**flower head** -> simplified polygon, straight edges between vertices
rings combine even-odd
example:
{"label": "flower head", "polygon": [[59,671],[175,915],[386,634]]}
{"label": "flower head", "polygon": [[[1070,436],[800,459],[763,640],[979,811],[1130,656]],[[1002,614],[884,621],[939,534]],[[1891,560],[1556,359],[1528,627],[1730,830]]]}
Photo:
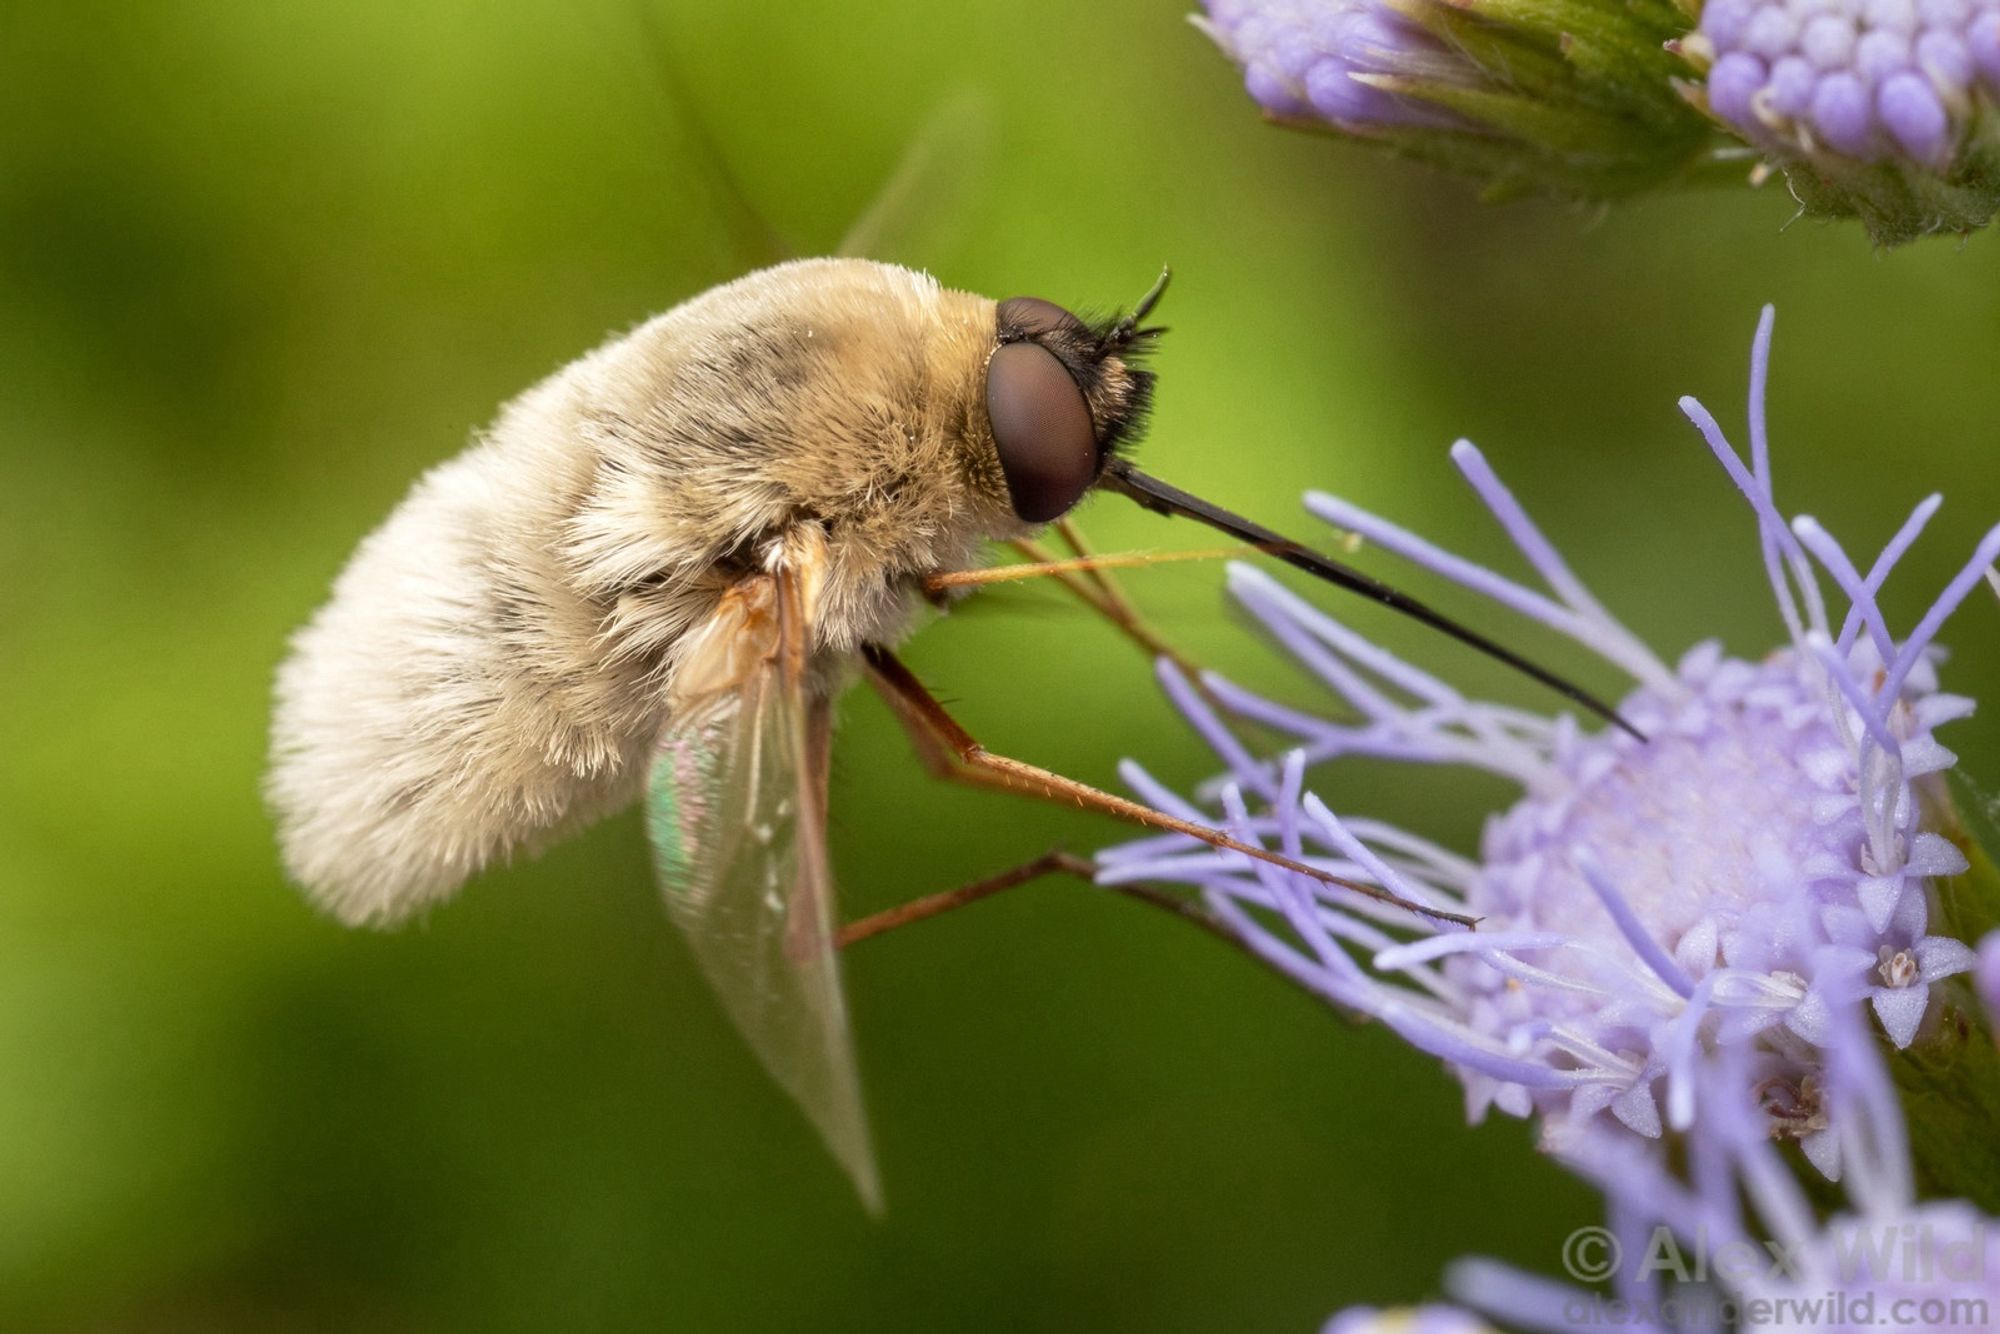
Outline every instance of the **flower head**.
{"label": "flower head", "polygon": [[2000,149],[1987,107],[2000,88],[2000,0],[1706,0],[1698,32],[1685,46],[1698,60],[1711,60],[1705,98],[1712,113],[1786,168],[1795,194],[1814,211],[1861,214],[1879,240],[1894,241],[1932,231],[1959,231],[1988,222],[2000,200]]}
{"label": "flower head", "polygon": [[1482,180],[1495,197],[1530,191],[1599,201],[1670,183],[1710,179],[1761,180],[1775,165],[1807,212],[1860,217],[1879,243],[1983,226],[2000,207],[2000,132],[1990,108],[2000,89],[2000,0],[1426,0],[1205,0],[1207,14],[1194,20],[1243,70],[1247,90],[1272,118],[1291,125],[1318,124]]}
{"label": "flower head", "polygon": [[1243,70],[1247,91],[1266,110],[1279,117],[1314,117],[1353,131],[1392,126],[1431,126],[1454,123],[1454,118],[1433,105],[1370,83],[1376,77],[1418,76],[1471,83],[1478,72],[1464,57],[1451,51],[1435,37],[1379,0],[1351,0],[1332,4],[1301,0],[1207,0],[1207,16],[1195,21]]}
{"label": "flower head", "polygon": [[1948,165],[1980,93],[2000,92],[2000,0],[1707,0],[1698,29],[1716,58],[1707,83],[1713,111],[1753,140],[1809,152],[1822,149],[1857,161],[1899,157],[1933,168]]}
{"label": "flower head", "polygon": [[[1891,1042],[1906,1047],[1935,1006],[1937,982],[1974,966],[1970,948],[1933,928],[1932,881],[1964,871],[1966,858],[1938,829],[1937,775],[1955,762],[1933,730],[1971,711],[1972,701],[1939,691],[1934,634],[2000,550],[1998,527],[1910,631],[1893,634],[1876,595],[1939,504],[1927,498],[1863,572],[1812,519],[1784,522],[1773,503],[1762,410],[1770,312],[1755,342],[1748,463],[1693,399],[1682,405],[1750,505],[1789,642],[1753,661],[1703,643],[1669,668],[1592,596],[1468,442],[1452,458],[1549,589],[1548,595],[1506,580],[1332,496],[1309,496],[1313,513],[1567,635],[1635,678],[1619,711],[1647,740],[1471,698],[1374,644],[1258,571],[1237,566],[1229,578],[1234,596],[1358,722],[1301,712],[1211,675],[1206,693],[1234,714],[1297,739],[1275,767],[1251,756],[1192,684],[1164,665],[1165,688],[1230,767],[1217,795],[1229,829],[1411,901],[1479,917],[1475,932],[1414,918],[1341,889],[1172,838],[1140,840],[1101,856],[1105,881],[1172,880],[1199,886],[1210,908],[1263,957],[1339,1005],[1373,1016],[1456,1072],[1475,1120],[1489,1109],[1540,1118],[1546,1143],[1560,1153],[1609,1124],[1646,1139],[1692,1125],[1709,1052],[1739,1047],[1770,1132],[1797,1139],[1824,1173],[1838,1175],[1840,1142],[1824,1097],[1824,1057],[1834,1010],[1865,996]],[[1473,766],[1518,784],[1521,799],[1489,820],[1476,862],[1376,819],[1334,811],[1304,786],[1307,766],[1351,756]],[[1196,810],[1131,764],[1125,775],[1151,801]],[[1813,561],[1847,605],[1829,605]]]}
{"label": "flower head", "polygon": [[[1848,1162],[1843,1206],[1823,1217],[1765,1134],[1761,1111],[1743,1095],[1742,1071],[1719,1070],[1703,1082],[1703,1129],[1690,1143],[1686,1171],[1676,1174],[1654,1146],[1637,1146],[1627,1137],[1588,1136],[1571,1159],[1605,1194],[1610,1208],[1615,1304],[1596,1311],[1596,1323],[1659,1325],[1636,1317],[1677,1308],[1686,1324],[1759,1331],[1809,1328],[1834,1334],[1881,1326],[1989,1328],[2000,1303],[2000,1223],[1966,1200],[1919,1201],[1902,1111],[1873,1041],[1852,1007],[1840,1007],[1827,1018],[1827,1101]],[[1461,1301],[1520,1328],[1573,1329],[1592,1300],[1565,1284],[1524,1275],[1490,1261],[1469,1260],[1452,1267],[1446,1284]],[[1716,1064],[1731,1065],[1740,1053],[1723,1053]]]}
{"label": "flower head", "polygon": [[1523,3],[1519,0],[1204,0],[1206,13],[1193,20],[1242,70],[1249,95],[1274,119],[1292,125],[1318,125],[1483,179],[1495,195],[1532,190],[1570,198],[1600,199],[1620,196],[1684,171],[1716,138],[1713,125],[1677,92],[1673,80],[1694,70],[1668,42],[1686,32],[1687,20],[1672,0],[1623,0],[1617,5]]}

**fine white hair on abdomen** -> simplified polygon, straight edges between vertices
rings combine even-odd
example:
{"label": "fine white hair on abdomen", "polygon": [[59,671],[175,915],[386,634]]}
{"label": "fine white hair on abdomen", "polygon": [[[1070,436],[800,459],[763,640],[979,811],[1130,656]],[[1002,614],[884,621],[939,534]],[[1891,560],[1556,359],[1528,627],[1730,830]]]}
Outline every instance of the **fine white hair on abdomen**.
{"label": "fine white hair on abdomen", "polygon": [[584,355],[507,405],[485,441],[427,474],[353,557],[278,673],[268,792],[286,866],[317,903],[347,923],[391,923],[445,897],[483,867],[545,846],[637,798],[686,636],[768,543],[803,521],[822,524],[830,545],[812,643],[830,662],[814,679],[838,687],[830,661],[906,632],[916,598],[911,576],[969,562],[982,538],[1026,532],[1008,508],[996,458],[967,454],[967,423],[983,410],[984,360],[993,336],[993,304],[892,266],[836,259],[782,264],[705,293]]}
{"label": "fine white hair on abdomen", "polygon": [[[519,419],[502,422],[493,439],[432,470],[354,554],[327,603],[297,635],[278,674],[268,792],[287,869],[321,907],[348,924],[388,924],[443,898],[484,866],[539,847],[632,801],[643,779],[644,757],[661,721],[664,693],[659,661],[607,661],[601,634],[604,611],[575,590],[560,564],[562,529],[592,460],[568,431],[519,430]],[[515,405],[518,416],[555,416],[546,400]],[[551,435],[569,448],[544,448]]]}

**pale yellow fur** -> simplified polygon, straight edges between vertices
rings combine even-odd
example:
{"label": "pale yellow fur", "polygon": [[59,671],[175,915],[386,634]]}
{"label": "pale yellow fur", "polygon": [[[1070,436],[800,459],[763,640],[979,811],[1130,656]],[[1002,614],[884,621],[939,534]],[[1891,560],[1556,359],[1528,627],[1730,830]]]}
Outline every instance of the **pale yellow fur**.
{"label": "pale yellow fur", "polygon": [[287,868],[321,906],[347,923],[390,923],[448,895],[483,866],[544,845],[631,802],[639,792],[686,634],[790,526],[822,526],[828,559],[813,632],[831,684],[831,664],[866,642],[892,642],[906,631],[921,574],[967,565],[981,540],[1025,531],[1011,511],[984,413],[984,366],[994,347],[994,304],[903,269],[856,260],[809,260],[766,269],[691,300],[574,362],[509,404],[479,444],[429,472],[355,554],[278,672],[268,791]]}

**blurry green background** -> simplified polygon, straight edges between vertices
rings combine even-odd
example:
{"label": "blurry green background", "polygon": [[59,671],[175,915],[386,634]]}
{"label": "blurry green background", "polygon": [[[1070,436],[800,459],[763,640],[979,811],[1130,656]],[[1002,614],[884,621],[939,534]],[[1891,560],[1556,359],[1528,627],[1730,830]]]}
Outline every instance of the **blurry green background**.
{"label": "blurry green background", "polygon": [[[508,396],[615,330],[763,260],[746,218],[702,170],[682,109],[697,106],[756,209],[798,250],[831,248],[937,105],[967,96],[987,107],[992,147],[896,254],[959,287],[1107,306],[1175,265],[1150,466],[1243,509],[1297,525],[1300,489],[1338,489],[1488,559],[1505,555],[1443,458],[1454,435],[1476,437],[1607,601],[1668,656],[1711,632],[1753,655],[1778,641],[1747,514],[1673,405],[1698,392],[1737,433],[1756,307],[1779,304],[1773,411],[1782,501],[1870,548],[1931,488],[1952,498],[1888,599],[1906,625],[1999,509],[2000,254],[1985,236],[1876,255],[1853,226],[1792,225],[1782,188],[1651,200],[1605,215],[1537,204],[1482,208],[1461,188],[1345,146],[1265,128],[1177,3],[643,5],[651,2],[9,5],[0,29],[0,1233],[0,1328],[12,1330],[1308,1330],[1339,1304],[1421,1298],[1450,1257],[1478,1250],[1548,1271],[1593,1198],[1533,1155],[1518,1122],[1464,1130],[1456,1085],[1380,1032],[1347,1023],[1189,930],[1074,885],[1051,882],[856,950],[848,974],[891,1209],[875,1223],[720,1018],[655,903],[638,822],[619,818],[535,863],[488,875],[417,930],[355,935],[316,919],[280,876],[258,793],[272,667],[359,537]],[[908,656],[992,745],[1107,784],[1122,754],[1184,782],[1210,767],[1126,646],[1046,592],[1016,591],[923,632]],[[851,913],[949,885],[1065,840],[1083,848],[1117,835],[1093,819],[928,784],[875,700],[846,703],[833,802],[836,859]],[[1302,703],[1311,692],[1227,614],[1213,566],[1141,573],[1134,590],[1192,653]],[[1449,774],[1348,768],[1321,776],[1335,806],[1386,814],[1468,846],[1501,790]],[[1957,620],[1951,686],[1990,693],[2000,614],[1982,593]],[[1355,619],[1466,683],[1545,703],[1456,650],[1347,605]],[[1108,547],[1201,540],[1104,500],[1083,517]],[[1948,736],[1991,786],[2000,731],[1987,715]],[[1614,689],[1609,672],[1517,630],[1512,637]],[[1504,619],[1446,591],[1439,600],[1498,631]]]}

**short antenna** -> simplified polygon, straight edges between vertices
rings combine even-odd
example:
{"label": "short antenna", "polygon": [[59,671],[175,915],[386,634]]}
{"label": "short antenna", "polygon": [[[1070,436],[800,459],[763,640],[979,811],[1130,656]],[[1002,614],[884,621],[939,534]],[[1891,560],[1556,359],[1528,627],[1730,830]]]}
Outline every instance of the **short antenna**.
{"label": "short antenna", "polygon": [[1143,333],[1156,333],[1160,330],[1140,330],[1139,325],[1151,312],[1162,298],[1170,282],[1172,274],[1170,266],[1163,266],[1161,273],[1153,285],[1128,314],[1121,318],[1105,338],[1106,346],[1121,349]]}

